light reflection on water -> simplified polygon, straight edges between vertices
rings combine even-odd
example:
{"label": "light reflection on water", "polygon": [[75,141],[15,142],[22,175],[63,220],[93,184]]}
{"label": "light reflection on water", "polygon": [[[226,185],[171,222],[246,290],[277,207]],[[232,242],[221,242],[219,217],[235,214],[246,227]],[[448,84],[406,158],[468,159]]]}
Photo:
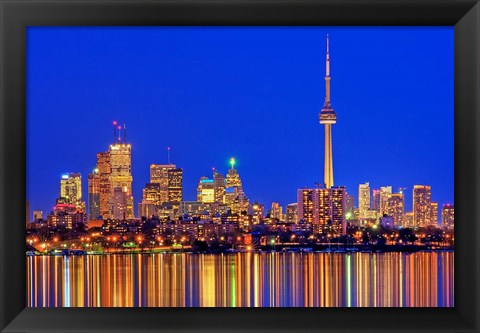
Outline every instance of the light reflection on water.
{"label": "light reflection on water", "polygon": [[297,307],[449,307],[454,305],[453,281],[454,265],[454,252],[431,252],[410,254],[398,253],[372,254],[365,253],[345,254],[311,253],[278,253],[256,254],[248,253],[208,255],[198,254],[129,254],[74,256],[70,257],[52,256],[27,257],[27,305],[34,307],[237,307],[265,307],[272,306]]}

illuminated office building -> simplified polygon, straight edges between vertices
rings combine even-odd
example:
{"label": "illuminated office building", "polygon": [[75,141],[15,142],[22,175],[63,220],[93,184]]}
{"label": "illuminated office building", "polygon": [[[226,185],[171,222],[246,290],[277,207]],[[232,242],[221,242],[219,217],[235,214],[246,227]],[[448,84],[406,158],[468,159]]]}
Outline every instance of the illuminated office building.
{"label": "illuminated office building", "polygon": [[278,219],[278,221],[281,221],[283,216],[283,209],[281,205],[277,202],[272,202],[270,213],[270,218],[273,219]]}
{"label": "illuminated office building", "polygon": [[251,204],[248,208],[248,214],[252,216],[253,222],[254,225],[258,224],[263,220],[264,214],[264,206],[261,204],[257,202],[253,203],[255,204]]}
{"label": "illuminated office building", "polygon": [[237,187],[242,188],[242,182],[239,175],[237,170],[234,167],[236,162],[234,158],[231,158],[230,161],[231,168],[228,171],[225,182],[225,186],[228,188]]}
{"label": "illuminated office building", "polygon": [[128,191],[126,187],[122,187],[116,186],[118,187],[114,187],[113,200],[114,205],[113,206],[113,218],[116,220],[125,220],[133,217],[127,217],[127,207],[129,203],[128,195]]}
{"label": "illuminated office building", "polygon": [[99,169],[95,168],[92,173],[88,174],[88,221],[100,219],[98,218],[101,216],[100,209],[100,179]]}
{"label": "illuminated office building", "polygon": [[214,180],[210,179],[207,177],[201,177],[197,188],[197,201],[204,203],[214,203],[215,201]]}
{"label": "illuminated office building", "polygon": [[[197,202],[223,204],[223,202],[226,191],[225,192],[226,182],[225,177],[220,173],[213,168],[213,179],[209,179],[208,177],[204,176],[200,178],[197,188]],[[235,192],[233,187],[228,191],[234,194],[230,198],[229,204],[232,204],[238,195],[239,191]]]}
{"label": "illuminated office building", "polygon": [[386,206],[384,214],[389,215],[387,216],[392,217],[393,221],[392,227],[396,227],[404,225],[403,224],[404,210],[404,197],[402,193],[395,193],[389,195]]}
{"label": "illuminated office building", "polygon": [[134,212],[132,190],[132,183],[133,179],[131,171],[131,145],[124,142],[110,145],[110,158],[111,172],[110,179],[113,192],[113,201],[114,219],[117,219],[119,215],[126,219],[134,219]]}
{"label": "illuminated office building", "polygon": [[154,204],[155,205],[159,205],[161,204],[160,193],[160,184],[156,183],[147,183],[145,187],[142,191],[142,199],[143,201],[147,201]]}
{"label": "illuminated office building", "polygon": [[81,175],[78,173],[67,173],[62,175],[60,182],[60,197],[64,199],[66,203],[72,204],[76,206],[78,210],[85,211],[85,204],[82,200],[82,186]]}
{"label": "illuminated office building", "polygon": [[140,217],[145,217],[150,218],[153,216],[158,216],[157,212],[161,204],[160,199],[160,183],[147,183],[145,187],[142,191],[142,201],[138,205],[138,213]]}
{"label": "illuminated office building", "polygon": [[232,213],[236,214],[240,214],[245,212],[248,211],[249,205],[249,201],[245,194],[243,192],[239,192],[238,195],[236,195],[234,200],[233,201],[229,206],[231,210]]}
{"label": "illuminated office building", "polygon": [[109,147],[108,152],[102,152],[97,154],[97,167],[99,176],[100,190],[100,214],[103,219],[119,218],[122,219],[134,219],[134,207],[132,191],[132,182],[133,180],[131,166],[131,145],[126,143],[126,127],[117,126],[116,122],[113,123],[114,135],[114,141]]}
{"label": "illuminated office building", "polygon": [[415,185],[413,191],[413,204],[414,222],[414,226],[419,227],[425,227],[431,224],[431,187],[426,185]]}
{"label": "illuminated office building", "polygon": [[177,166],[173,164],[150,164],[150,183],[155,183],[159,184],[159,196],[160,196],[159,200],[161,203],[168,202],[169,195],[168,194],[169,175],[168,174],[169,170],[174,170]]}
{"label": "illuminated office building", "polygon": [[297,223],[297,211],[298,203],[291,203],[287,205],[286,210],[286,222],[289,223]]}
{"label": "illuminated office building", "polygon": [[410,227],[408,228],[414,227],[414,215],[413,211],[411,212],[407,212],[404,214],[403,221],[403,227]]}
{"label": "illuminated office building", "polygon": [[181,168],[177,168],[175,164],[150,164],[150,183],[156,183],[160,185],[159,189],[160,203],[171,203],[177,205],[179,205],[183,198],[183,171]]}
{"label": "illuminated office building", "polygon": [[367,213],[370,209],[370,187],[368,182],[364,183],[366,184],[360,184],[358,188],[358,203],[359,215],[360,219],[368,218],[367,217]]}
{"label": "illuminated office building", "polygon": [[333,186],[329,189],[330,195],[330,203],[331,207],[330,214],[330,219],[333,226],[337,227],[341,227],[342,236],[346,234],[346,206],[347,192],[345,186]]}
{"label": "illuminated office building", "polygon": [[97,166],[99,177],[100,191],[99,189],[100,213],[103,219],[108,219],[113,218],[112,206],[113,202],[112,195],[112,188],[110,180],[111,171],[110,162],[110,156],[109,152],[102,152],[97,154]]}
{"label": "illuminated office building", "polygon": [[379,204],[380,206],[378,212],[379,210],[380,215],[387,214],[388,214],[387,211],[388,201],[392,194],[392,186],[383,186],[385,187],[380,187],[379,200]]}
{"label": "illuminated office building", "polygon": [[214,190],[214,194],[215,202],[218,203],[222,203],[223,201],[223,197],[225,193],[226,183],[225,177],[214,169],[213,172]]}
{"label": "illuminated office building", "polygon": [[372,203],[371,208],[376,211],[380,212],[380,190],[378,189],[373,189],[372,192]]}
{"label": "illuminated office building", "polygon": [[438,202],[431,202],[431,208],[430,206],[431,216],[431,220],[430,224],[436,226],[438,226]]}
{"label": "illuminated office building", "polygon": [[297,206],[297,224],[301,221],[312,224],[315,232],[322,232],[328,227],[334,227],[344,235],[346,231],[346,220],[345,216],[346,200],[346,190],[344,186],[339,186],[328,189],[323,187],[304,189],[299,189],[297,192],[298,205]]}
{"label": "illuminated office building", "polygon": [[442,227],[446,229],[453,229],[454,227],[454,205],[452,204],[444,204],[442,207]]}
{"label": "illuminated office building", "polygon": [[228,170],[225,181],[225,193],[223,197],[223,203],[230,206],[233,212],[238,213],[242,212],[248,209],[249,201],[246,195],[245,195],[241,179],[238,172],[234,167],[236,162],[234,158],[231,158],[230,161],[231,168]]}
{"label": "illuminated office building", "polygon": [[176,168],[168,170],[168,202],[174,205],[178,206],[183,199],[183,170],[180,168]]}

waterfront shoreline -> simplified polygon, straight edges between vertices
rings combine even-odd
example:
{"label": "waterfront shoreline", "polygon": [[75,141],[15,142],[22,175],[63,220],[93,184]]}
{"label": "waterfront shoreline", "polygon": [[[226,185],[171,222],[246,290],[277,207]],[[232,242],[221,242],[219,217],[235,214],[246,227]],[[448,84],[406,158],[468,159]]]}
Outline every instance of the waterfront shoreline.
{"label": "waterfront shoreline", "polygon": [[26,257],[33,256],[62,256],[97,255],[140,254],[207,254],[211,255],[226,254],[251,253],[253,254],[290,253],[308,254],[313,253],[340,254],[348,254],[363,253],[367,254],[386,253],[406,253],[429,252],[454,252],[454,247],[443,247],[410,245],[397,246],[399,245],[387,245],[382,247],[370,246],[356,246],[348,248],[336,247],[335,248],[322,246],[304,247],[283,247],[277,246],[277,249],[274,249],[270,246],[261,247],[251,250],[218,249],[203,251],[198,251],[190,249],[177,249],[173,250],[161,249],[119,249],[112,251],[95,251],[73,250],[60,250],[57,252],[53,251],[46,253],[27,251]]}

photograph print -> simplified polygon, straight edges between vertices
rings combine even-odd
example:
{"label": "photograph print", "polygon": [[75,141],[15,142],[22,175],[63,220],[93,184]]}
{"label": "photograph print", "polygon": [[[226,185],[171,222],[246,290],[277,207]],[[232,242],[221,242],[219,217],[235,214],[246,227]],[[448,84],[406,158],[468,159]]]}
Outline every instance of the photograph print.
{"label": "photograph print", "polygon": [[28,307],[454,307],[454,126],[453,27],[41,27],[29,26],[27,30],[27,100],[26,301]]}

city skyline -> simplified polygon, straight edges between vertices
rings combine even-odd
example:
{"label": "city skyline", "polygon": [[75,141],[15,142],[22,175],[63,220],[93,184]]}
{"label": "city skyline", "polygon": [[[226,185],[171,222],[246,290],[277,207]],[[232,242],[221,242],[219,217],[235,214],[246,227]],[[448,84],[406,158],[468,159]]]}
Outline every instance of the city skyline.
{"label": "city skyline", "polygon": [[[315,178],[313,178],[306,184],[301,181],[305,179],[297,174],[299,173],[292,170],[277,170],[277,177],[288,177],[290,173],[295,173],[297,177],[282,183],[283,193],[280,193],[277,197],[254,190],[260,186],[263,188],[269,188],[263,184],[270,182],[272,180],[265,177],[269,173],[265,173],[264,166],[257,164],[252,164],[252,158],[250,154],[243,153],[226,155],[224,160],[227,161],[232,156],[236,156],[240,162],[240,166],[238,168],[242,174],[242,177],[245,181],[245,186],[249,195],[252,201],[258,200],[267,206],[272,202],[280,202],[285,209],[288,204],[296,201],[296,190],[304,186],[312,186],[314,182],[320,180],[323,175],[321,168],[321,162],[317,164],[316,161],[321,161],[323,155],[321,149],[315,149],[319,144],[312,144],[313,150],[311,156],[311,162],[306,165],[298,165],[297,168],[305,168],[312,169],[312,172],[306,172],[307,175],[315,174]],[[342,176],[345,171],[344,166],[346,161],[348,161],[348,155],[349,150],[345,148],[345,142],[349,141],[341,131],[339,126],[339,131],[334,133],[335,148],[340,147],[338,150],[334,150],[333,154],[336,167],[340,164],[339,168],[344,171],[341,173],[336,171],[336,175],[340,175],[340,180],[336,180],[336,184],[346,185],[347,191],[351,194],[355,194],[357,185],[368,180],[372,185],[372,189],[390,185],[395,189],[399,187],[407,186],[408,190],[404,193],[409,193],[413,189],[413,185],[422,184],[432,185],[433,199],[441,204],[448,203],[453,203],[453,191],[451,191],[450,195],[445,194],[443,188],[440,186],[433,185],[435,182],[422,181],[406,183],[406,181],[395,183],[394,179],[398,177],[395,173],[390,175],[392,180],[386,182],[383,180],[387,179],[386,175],[380,173],[378,178],[373,177],[369,179],[358,179],[356,186],[353,186],[351,180],[349,185],[344,182],[345,176]],[[139,161],[135,161],[135,149],[139,149],[139,151],[153,149],[150,147],[137,147],[136,144],[132,144],[132,154],[133,192],[135,199],[135,211],[137,211],[136,203],[140,202],[141,196],[137,193],[139,188],[143,188],[147,182],[144,176],[143,179],[141,175],[145,173],[145,170],[137,170],[144,167],[148,173],[148,165],[155,163],[162,164],[166,164],[167,157],[167,145],[164,145],[165,156],[162,161],[158,158]],[[189,177],[185,177],[187,181],[192,178],[197,180],[194,182],[197,183],[200,176],[210,176],[210,171],[212,166],[219,170],[223,174],[225,169],[227,170],[226,166],[218,166],[213,163],[210,167],[203,167],[197,168],[193,167],[189,170],[188,166],[182,163],[185,161],[185,155],[189,156],[190,154],[195,155],[199,153],[194,150],[184,151],[179,152],[175,148],[175,143],[168,145],[168,146],[173,147],[172,151],[174,156],[172,159],[172,163],[176,164],[179,168],[182,168],[184,172]],[[62,172],[78,172],[82,174],[82,180],[83,192],[87,194],[86,187],[87,174],[94,168],[94,161],[92,161],[92,167],[87,170],[76,170],[75,167],[71,167],[67,170],[62,170]],[[190,194],[194,193],[196,186],[191,186],[184,181],[184,200],[194,200],[195,196]],[[335,96],[336,105],[340,104],[340,106],[346,97],[347,99],[350,92],[339,91],[340,87],[335,87]],[[29,194],[32,209],[49,211],[46,207],[51,207],[53,204],[44,207],[36,203],[41,201],[36,198],[32,199]],[[107,144],[108,132],[106,129],[108,126],[102,125],[105,129],[104,131],[93,131],[93,136],[96,136],[95,142],[101,141],[99,137],[104,136],[106,140],[105,141]],[[352,114],[351,110],[344,110],[338,107],[336,107],[341,110],[340,113],[342,122],[348,123],[348,119]],[[309,132],[315,140],[315,142],[320,143],[323,135],[319,130],[313,130]],[[142,135],[135,126],[130,126],[132,134],[128,137],[136,138],[133,140],[139,140],[135,135]],[[308,122],[302,123],[301,127],[311,128],[313,123],[315,125],[314,117],[309,118]],[[316,65],[321,73],[322,69],[322,65],[321,54],[317,54],[317,58]],[[379,139],[387,140],[391,139],[391,135],[387,135],[381,131],[378,132]],[[321,106],[324,96],[322,96],[321,89],[318,90],[320,91],[316,94],[318,98],[317,105]],[[202,174],[197,174],[193,175],[188,171],[193,170],[197,171],[201,168],[205,168],[205,172]],[[257,175],[257,177],[250,177],[257,169],[264,170],[261,174],[263,178]],[[448,161],[451,165],[451,175],[450,175],[452,182],[451,186],[453,187],[453,158]],[[380,167],[382,164],[382,158],[376,159],[369,157],[371,158],[373,166],[375,161]],[[319,107],[314,110],[305,110],[309,115],[313,115],[319,112]],[[412,200],[406,197],[406,212],[412,209],[408,208],[411,204]],[[325,74],[317,76],[317,86],[322,83],[324,75]],[[57,190],[50,194],[49,202],[53,203],[52,197],[58,196]],[[451,138],[452,144],[452,149],[450,153],[453,153],[453,121],[450,130],[452,130],[452,134]],[[201,159],[203,163],[197,163],[200,164],[206,164],[209,162],[205,159]],[[288,148],[295,150],[297,147],[292,144]],[[341,74],[340,65],[334,73],[340,72]],[[290,186],[292,181],[297,181],[296,185]],[[29,174],[30,176],[32,171],[29,163]],[[29,182],[28,190],[31,191],[31,183]],[[376,156],[374,148],[371,155]],[[443,200],[450,196],[452,200]],[[340,51],[336,55],[341,58]],[[450,117],[453,117],[453,107],[452,110]],[[191,146],[195,147],[194,142],[191,142]],[[31,142],[31,136],[29,136],[29,145]],[[367,159],[370,154],[367,149]],[[398,178],[403,178],[404,175],[399,175]],[[270,160],[270,154],[266,160]],[[389,166],[391,168],[395,169],[395,166]],[[259,183],[259,179],[265,181]],[[247,163],[242,164],[243,161],[247,161]],[[154,148],[158,151],[158,146]],[[421,164],[418,169],[422,169]],[[377,170],[382,168],[377,166]],[[357,173],[361,176],[361,171]],[[136,174],[141,174],[138,178]],[[269,199],[264,198],[269,195]],[[331,31],[336,29],[327,29]],[[130,121],[125,121],[129,124],[130,124]],[[405,147],[400,147],[401,149],[405,149]],[[218,158],[213,160],[219,161]],[[352,164],[357,167],[356,163]],[[321,39],[319,37],[319,45]],[[336,81],[338,75],[336,73]],[[446,151],[444,155],[448,155]],[[444,160],[448,160],[446,156]],[[83,160],[80,164],[84,164]],[[59,174],[57,178],[61,178]],[[424,177],[424,179],[428,179],[428,177]],[[45,196],[43,192],[41,196]],[[274,142],[277,140],[270,140]],[[357,166],[361,169],[363,167]],[[362,125],[365,123],[359,123]],[[204,133],[201,130],[200,133]],[[218,152],[217,155],[221,155]],[[242,156],[239,159],[238,156]],[[168,152],[170,155],[170,150]],[[439,171],[435,169],[434,171]],[[286,198],[291,198],[290,200]]]}

